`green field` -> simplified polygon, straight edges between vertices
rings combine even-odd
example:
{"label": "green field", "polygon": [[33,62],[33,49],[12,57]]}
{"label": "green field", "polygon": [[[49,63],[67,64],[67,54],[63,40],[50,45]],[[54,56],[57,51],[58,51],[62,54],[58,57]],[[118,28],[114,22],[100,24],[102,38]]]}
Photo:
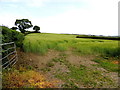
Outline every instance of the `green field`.
{"label": "green field", "polygon": [[[20,51],[18,49],[18,59],[19,57],[18,64],[17,63],[16,66],[4,72],[3,83],[3,87],[15,87],[26,88],[24,87],[31,88],[40,88],[38,87],[49,88],[118,88],[118,74],[119,70],[118,65],[120,55],[119,54],[120,50],[118,46],[118,41],[116,40],[112,40],[94,39],[76,38],[76,35],[62,34],[39,33],[32,33],[34,34],[29,34],[25,36],[25,39],[23,43],[23,50],[26,52]],[[42,79],[44,77],[41,77],[41,73],[46,76],[45,77],[46,81]],[[59,82],[52,83],[52,81],[56,81],[56,80]],[[48,83],[47,80],[51,82]]]}
{"label": "green field", "polygon": [[47,49],[54,49],[60,51],[65,51],[69,49],[70,49],[74,52],[77,52],[79,54],[93,54],[91,55],[96,54],[112,56],[117,56],[119,55],[118,42],[118,41],[109,40],[93,39],[76,38],[76,35],[59,34],[55,34],[39,33],[41,34],[37,33],[39,34],[30,34],[25,37],[24,43],[23,47],[24,47],[25,52],[30,52],[44,54],[49,50]]}
{"label": "green field", "polygon": [[[64,81],[63,87],[69,87],[76,88],[80,87],[81,84],[86,87],[117,87],[117,84],[115,84],[116,82],[114,81],[109,77],[104,76],[103,74],[105,74],[104,71],[98,70],[97,69],[101,68],[106,70],[111,73],[111,72],[115,72],[117,73],[119,71],[118,66],[118,64],[114,64],[113,61],[118,62],[119,54],[120,49],[119,49],[118,45],[118,41],[114,40],[93,39],[80,38],[76,38],[76,35],[58,34],[43,33],[39,33],[37,34],[30,34],[25,37],[24,44],[24,48],[25,52],[38,53],[43,56],[51,49],[56,50],[61,53],[60,55],[52,59],[48,62],[47,61],[46,67],[41,69],[42,71],[47,72],[51,72],[54,77],[58,78]],[[68,67],[64,70],[67,70],[67,68],[69,72],[62,73],[62,71],[59,67],[58,71],[57,68],[58,67],[60,66],[55,67],[58,63],[63,66],[60,67],[63,68],[64,66]],[[67,54],[66,51],[72,52],[71,54]],[[90,64],[90,62],[94,63],[95,62],[99,64]],[[95,58],[91,59],[88,57],[91,56]],[[84,59],[86,57],[88,60],[86,63],[86,59]],[[71,63],[70,59],[74,61]],[[80,63],[83,62],[84,62],[84,64]],[[79,57],[78,59],[75,57]],[[83,59],[82,59],[80,58],[84,57]],[[73,63],[76,62],[76,64]],[[116,75],[115,79],[117,77]],[[78,61],[80,60],[81,62]],[[77,64],[78,62],[78,66]],[[87,64],[88,62],[88,66]],[[54,70],[55,68],[55,72]]]}

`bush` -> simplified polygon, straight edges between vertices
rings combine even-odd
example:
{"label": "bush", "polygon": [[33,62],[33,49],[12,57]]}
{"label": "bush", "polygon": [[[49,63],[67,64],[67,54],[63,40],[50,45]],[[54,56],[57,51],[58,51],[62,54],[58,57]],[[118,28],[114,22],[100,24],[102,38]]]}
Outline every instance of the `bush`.
{"label": "bush", "polygon": [[23,34],[19,32],[8,28],[9,27],[4,26],[0,26],[1,29],[2,27],[2,43],[4,43],[15,42],[15,44],[19,47],[23,46],[22,45],[22,43],[24,39],[24,35]]}
{"label": "bush", "polygon": [[12,30],[12,41],[14,41],[18,47],[22,46],[24,38],[24,35],[22,33],[15,31]]}

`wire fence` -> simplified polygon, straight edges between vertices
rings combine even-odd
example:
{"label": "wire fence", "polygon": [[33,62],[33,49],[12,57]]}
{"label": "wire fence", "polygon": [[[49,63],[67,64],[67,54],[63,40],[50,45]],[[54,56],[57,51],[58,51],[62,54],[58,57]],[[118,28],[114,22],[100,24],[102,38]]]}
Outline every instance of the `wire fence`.
{"label": "wire fence", "polygon": [[14,42],[12,42],[8,43],[0,44],[1,48],[0,46],[0,58],[1,56],[0,61],[2,61],[2,68],[5,69],[5,68],[13,66],[18,60],[17,51],[16,50],[16,46]]}

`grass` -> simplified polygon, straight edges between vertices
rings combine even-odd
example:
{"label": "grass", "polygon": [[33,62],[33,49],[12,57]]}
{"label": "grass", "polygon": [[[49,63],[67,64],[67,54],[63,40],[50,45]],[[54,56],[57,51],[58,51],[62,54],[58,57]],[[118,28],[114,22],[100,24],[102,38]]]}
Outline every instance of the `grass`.
{"label": "grass", "polygon": [[118,72],[119,71],[118,64],[116,64],[111,61],[107,59],[96,59],[92,60],[96,62],[98,63],[100,63],[98,64],[107,70],[113,72]]}
{"label": "grass", "polygon": [[54,65],[54,63],[50,62],[46,64],[48,67],[53,67]]}
{"label": "grass", "polygon": [[102,55],[113,56],[115,57],[120,55],[119,53],[120,49],[119,47],[118,49],[118,41],[109,40],[93,39],[76,38],[75,39],[76,35],[72,35],[58,34],[39,33],[36,34],[30,34],[26,36],[23,44],[23,49],[24,47],[25,52],[30,52],[44,54],[50,49],[54,49],[60,51],[65,51],[71,48],[73,49],[73,51],[78,53],[81,54],[85,55],[90,54],[98,54]]}
{"label": "grass", "polygon": [[[117,65],[112,63],[109,61],[109,57],[118,57],[120,56],[119,51],[120,53],[120,49],[118,46],[118,41],[109,40],[93,39],[76,38],[75,39],[76,35],[55,34],[41,33],[37,33],[39,34],[30,34],[26,36],[23,45],[23,47],[26,52],[38,53],[43,55],[50,49],[52,49],[57,50],[62,52],[70,49],[71,50],[76,54],[81,55],[96,55],[104,57],[106,57],[99,60],[95,59],[94,61],[98,63],[101,66],[109,71],[112,71],[117,72],[118,70]],[[111,79],[102,75],[102,72],[92,70],[82,65],[78,66],[73,65],[69,63],[66,59],[66,55],[67,54],[63,53],[58,57],[54,58],[52,61],[47,64],[46,63],[47,68],[44,68],[43,71],[47,72],[52,70],[49,68],[54,67],[55,63],[59,63],[58,62],[62,65],[62,64],[66,65],[70,72],[63,73],[58,71],[55,76],[58,78],[59,78],[65,82],[67,82],[62,86],[71,88],[69,87],[75,88],[82,87],[78,85],[82,85],[86,87],[95,87],[99,88],[100,87],[115,86],[115,85]]]}
{"label": "grass", "polygon": [[[66,57],[69,57],[63,51],[69,50],[69,49],[76,53],[80,55],[98,55],[103,57],[105,58],[95,59],[93,60],[98,63],[100,63],[97,65],[99,65],[108,70],[108,71],[117,72],[118,70],[118,65],[113,63],[109,59],[109,57],[119,57],[119,54],[120,50],[118,46],[118,41],[109,40],[93,39],[76,38],[75,39],[76,35],[54,34],[42,33],[39,33],[35,34],[30,34],[26,36],[24,41],[23,46],[25,52],[40,53],[38,54],[43,55],[50,49],[52,49],[57,50],[62,52],[58,57],[54,58],[49,62],[47,63],[45,68],[41,69],[40,70],[44,72],[48,72],[53,70],[50,68],[54,68],[55,64],[58,63],[61,65],[65,65],[67,67],[68,71],[63,73],[59,70],[55,72],[55,76],[65,82],[65,84],[61,85],[65,88],[74,88],[85,87],[90,88],[88,87],[96,88],[107,87],[109,86],[116,87],[115,83],[108,77],[103,76],[101,71],[96,71],[85,66],[84,65],[76,66],[70,63],[66,60]],[[13,68],[13,69],[9,71],[3,72],[3,87],[23,87],[21,88],[28,87],[30,88],[35,87],[39,87],[44,88],[53,87],[55,86],[51,83],[53,82],[47,82],[40,73],[33,70],[33,67],[29,66],[28,66],[25,68],[21,67],[18,69]]]}
{"label": "grass", "polygon": [[[81,87],[78,85],[83,85],[85,87],[90,88],[90,87],[94,88],[107,87],[107,85],[111,85],[114,86],[114,84],[110,78],[106,77],[105,77],[101,74],[103,73],[99,71],[95,71],[91,69],[90,69],[83,65],[77,66],[70,64],[66,59],[66,57],[63,53],[63,57],[62,55],[59,56],[62,56],[58,58],[54,58],[53,61],[57,63],[58,62],[59,62],[67,66],[69,70],[69,72],[63,72],[65,73],[59,72],[57,72],[55,76],[60,79],[64,81],[66,83],[62,85],[62,87],[66,88],[70,87],[68,88],[77,88]],[[62,63],[61,61],[62,59]]]}

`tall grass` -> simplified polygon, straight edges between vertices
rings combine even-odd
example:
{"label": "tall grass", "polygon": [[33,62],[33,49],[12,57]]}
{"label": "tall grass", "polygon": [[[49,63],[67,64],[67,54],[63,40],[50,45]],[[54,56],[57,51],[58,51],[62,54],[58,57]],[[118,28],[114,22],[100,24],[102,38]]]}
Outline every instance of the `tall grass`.
{"label": "tall grass", "polygon": [[107,42],[109,41],[105,41],[103,42],[79,42],[73,45],[76,51],[81,53],[84,54],[100,54],[105,55],[103,54],[110,56],[119,56],[120,47],[119,49],[118,44],[118,42],[116,41],[111,41]]}
{"label": "tall grass", "polygon": [[118,56],[119,54],[120,49],[118,47],[118,41],[108,40],[92,39],[76,38],[75,39],[76,35],[72,35],[58,34],[52,34],[42,33],[38,33],[36,34],[30,34],[25,37],[24,44],[23,46],[25,51],[27,52],[31,52],[36,53],[45,54],[48,50],[49,49],[54,49],[60,51],[64,51],[70,49],[68,48],[73,48],[74,51],[79,53],[82,54],[101,54],[105,55],[104,54],[112,56]]}

